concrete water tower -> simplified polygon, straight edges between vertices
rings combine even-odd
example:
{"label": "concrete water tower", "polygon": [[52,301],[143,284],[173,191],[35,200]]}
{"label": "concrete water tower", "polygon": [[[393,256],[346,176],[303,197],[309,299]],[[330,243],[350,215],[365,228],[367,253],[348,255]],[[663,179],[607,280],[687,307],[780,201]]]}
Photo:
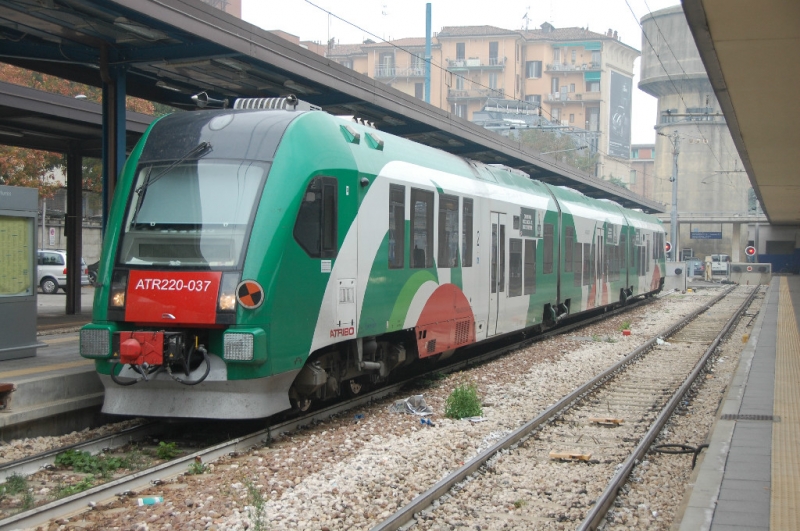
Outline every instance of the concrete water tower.
{"label": "concrete water tower", "polygon": [[678,145],[677,204],[679,239],[672,244],[682,250],[692,250],[694,257],[720,253],[729,254],[734,262],[743,260],[743,250],[747,244],[747,219],[737,222],[737,217],[746,217],[748,210],[748,189],[752,188],[744,170],[680,5],[654,12],[642,18],[643,37],[639,88],[659,99],[656,132],[655,184],[652,198],[670,207],[673,202],[673,176],[674,146]]}

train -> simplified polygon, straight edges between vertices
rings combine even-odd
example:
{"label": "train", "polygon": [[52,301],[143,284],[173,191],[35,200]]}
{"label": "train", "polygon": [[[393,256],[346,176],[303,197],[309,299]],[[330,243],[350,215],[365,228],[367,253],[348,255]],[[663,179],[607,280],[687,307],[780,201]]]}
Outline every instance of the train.
{"label": "train", "polygon": [[177,113],[156,119],[133,149],[118,178],[104,239],[95,293],[92,321],[80,330],[80,355],[93,361],[105,388],[104,414],[185,419],[257,419],[288,411],[305,411],[313,404],[363,392],[367,387],[387,381],[405,367],[436,363],[468,347],[521,331],[540,332],[589,311],[626,304],[631,298],[651,296],[663,289],[665,265],[665,229],[656,217],[562,187],[544,184],[513,168],[477,162],[380,131],[365,123],[327,113],[292,97],[237,100],[232,108]]}

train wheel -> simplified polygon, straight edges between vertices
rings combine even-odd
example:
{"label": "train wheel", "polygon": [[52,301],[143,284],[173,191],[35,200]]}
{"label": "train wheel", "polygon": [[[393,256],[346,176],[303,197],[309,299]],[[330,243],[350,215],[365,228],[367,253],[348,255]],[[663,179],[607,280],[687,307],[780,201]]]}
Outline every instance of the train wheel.
{"label": "train wheel", "polygon": [[347,396],[354,397],[359,395],[365,390],[366,386],[363,382],[358,379],[353,379],[346,381],[343,385],[344,391]]}
{"label": "train wheel", "polygon": [[290,401],[293,409],[300,412],[304,413],[310,410],[312,405],[312,399],[309,397],[302,397],[298,399],[291,399]]}

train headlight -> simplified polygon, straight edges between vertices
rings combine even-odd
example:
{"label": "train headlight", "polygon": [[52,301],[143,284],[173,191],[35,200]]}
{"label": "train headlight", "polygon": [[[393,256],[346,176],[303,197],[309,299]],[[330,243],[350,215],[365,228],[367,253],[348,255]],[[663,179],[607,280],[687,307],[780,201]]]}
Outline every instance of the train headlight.
{"label": "train headlight", "polygon": [[124,308],[128,277],[128,271],[116,270],[113,274],[109,298],[109,306],[112,308]]}
{"label": "train headlight", "polygon": [[239,282],[240,276],[240,272],[227,272],[223,274],[220,286],[218,301],[218,310],[221,312],[233,312],[236,308],[236,297],[235,295],[236,287]]}
{"label": "train headlight", "polygon": [[226,362],[240,362],[258,364],[264,363],[267,359],[266,344],[266,335],[264,330],[260,328],[248,328],[244,329],[232,329],[225,332],[223,336],[223,357]]}
{"label": "train headlight", "polygon": [[80,332],[80,356],[87,358],[109,358],[111,350],[111,341],[112,331],[107,328],[83,328]]}

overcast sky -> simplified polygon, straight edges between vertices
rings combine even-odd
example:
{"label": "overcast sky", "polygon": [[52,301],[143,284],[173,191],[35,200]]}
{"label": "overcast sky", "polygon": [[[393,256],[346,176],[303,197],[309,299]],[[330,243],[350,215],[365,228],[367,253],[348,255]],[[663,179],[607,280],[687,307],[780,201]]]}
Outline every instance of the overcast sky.
{"label": "overcast sky", "polygon": [[[340,43],[359,43],[368,38],[390,40],[409,37],[424,37],[426,26],[426,0],[284,0],[278,3],[259,0],[242,0],[242,19],[267,30],[280,29],[297,36],[302,40],[325,42],[334,37]],[[642,35],[638,22],[647,13],[679,4],[676,0],[506,0],[491,2],[479,2],[472,0],[430,0],[432,7],[432,31],[437,32],[444,26],[491,25],[510,30],[524,28],[527,20],[528,29],[536,29],[546,20],[558,28],[569,27],[586,27],[595,32],[604,33],[609,29],[616,30],[622,42],[642,51]],[[635,88],[633,101],[632,144],[655,143],[656,99]],[[639,62],[637,58],[634,70],[634,87],[638,86]]]}

